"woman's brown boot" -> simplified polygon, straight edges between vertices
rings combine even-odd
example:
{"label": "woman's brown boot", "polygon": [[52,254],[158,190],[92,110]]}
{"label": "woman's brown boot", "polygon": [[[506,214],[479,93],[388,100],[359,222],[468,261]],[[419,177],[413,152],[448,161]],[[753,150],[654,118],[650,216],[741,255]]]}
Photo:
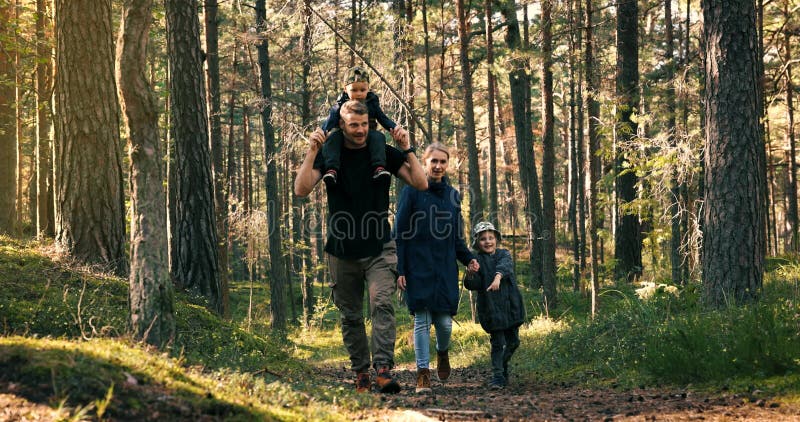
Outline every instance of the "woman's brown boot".
{"label": "woman's brown boot", "polygon": [[431,391],[430,370],[427,368],[419,368],[417,371],[417,378],[416,393],[430,393]]}
{"label": "woman's brown boot", "polygon": [[437,351],[437,375],[441,381],[445,381],[450,376],[451,370],[449,359],[448,351],[446,350],[444,351]]}

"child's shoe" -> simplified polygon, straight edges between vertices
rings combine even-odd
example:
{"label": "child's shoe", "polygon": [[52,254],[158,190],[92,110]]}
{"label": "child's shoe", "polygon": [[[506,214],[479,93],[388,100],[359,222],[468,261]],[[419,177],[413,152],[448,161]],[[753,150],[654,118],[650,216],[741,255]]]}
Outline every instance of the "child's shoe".
{"label": "child's shoe", "polygon": [[372,177],[374,181],[377,181],[385,177],[387,177],[391,176],[390,172],[389,172],[382,166],[377,166],[374,170],[373,177]]}
{"label": "child's shoe", "polygon": [[333,169],[328,169],[325,173],[322,178],[323,182],[330,187],[338,185],[337,184],[337,170]]}
{"label": "child's shoe", "polygon": [[501,375],[494,375],[488,384],[489,388],[493,390],[498,390],[503,389],[506,385],[506,379]]}
{"label": "child's shoe", "polygon": [[417,371],[417,376],[416,393],[429,393],[432,391],[431,389],[430,370],[427,368],[419,368]]}

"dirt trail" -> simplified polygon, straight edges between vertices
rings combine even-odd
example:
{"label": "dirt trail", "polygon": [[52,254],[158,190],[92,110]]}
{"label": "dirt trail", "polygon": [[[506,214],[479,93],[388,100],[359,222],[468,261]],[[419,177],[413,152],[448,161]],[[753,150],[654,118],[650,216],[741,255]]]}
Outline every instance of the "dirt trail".
{"label": "dirt trail", "polygon": [[[414,393],[415,373],[407,368],[397,368],[396,375],[403,388],[400,394],[381,397],[382,406],[365,410],[356,416],[362,420],[401,420],[408,421],[431,420],[462,421],[488,420],[501,421],[531,420],[536,421],[692,421],[696,420],[717,421],[800,421],[800,408],[779,403],[757,391],[749,395],[729,394],[709,395],[676,390],[638,389],[627,391],[587,389],[565,384],[553,384],[524,381],[513,377],[509,386],[501,391],[490,390],[484,385],[489,372],[470,368],[455,368],[447,383],[440,383],[434,374],[432,382],[433,394],[423,395]],[[352,374],[345,369],[325,371],[333,378],[352,385]]]}

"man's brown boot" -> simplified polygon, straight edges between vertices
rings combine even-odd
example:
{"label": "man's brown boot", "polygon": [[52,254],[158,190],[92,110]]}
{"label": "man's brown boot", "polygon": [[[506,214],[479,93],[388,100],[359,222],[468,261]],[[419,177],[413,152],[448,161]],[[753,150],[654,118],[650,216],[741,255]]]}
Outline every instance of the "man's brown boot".
{"label": "man's brown boot", "polygon": [[449,378],[451,371],[451,367],[450,367],[448,351],[447,350],[443,351],[437,351],[437,374],[440,380],[444,381]]}
{"label": "man's brown boot", "polygon": [[432,391],[431,389],[430,370],[427,368],[419,368],[417,371],[417,376],[416,393],[429,393]]}
{"label": "man's brown boot", "polygon": [[386,366],[382,366],[378,371],[375,383],[381,393],[394,394],[400,392],[401,389],[399,384],[393,378],[390,369]]}
{"label": "man's brown boot", "polygon": [[361,372],[357,373],[356,382],[356,391],[359,393],[366,393],[370,391],[371,384],[370,375],[368,372]]}

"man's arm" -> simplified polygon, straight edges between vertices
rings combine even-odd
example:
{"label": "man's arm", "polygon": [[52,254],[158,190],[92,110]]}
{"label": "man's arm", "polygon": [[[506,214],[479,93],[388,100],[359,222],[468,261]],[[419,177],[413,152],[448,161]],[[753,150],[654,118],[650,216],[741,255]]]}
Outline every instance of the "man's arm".
{"label": "man's arm", "polygon": [[311,193],[322,176],[321,171],[313,167],[315,159],[320,148],[325,139],[325,134],[322,130],[318,128],[309,136],[308,149],[303,162],[297,172],[294,186],[295,196],[304,197]]}
{"label": "man's arm", "polygon": [[[415,154],[411,153],[406,154],[406,163],[398,170],[397,175],[409,185],[418,190],[423,191],[428,189],[428,184],[427,177],[422,167]],[[390,133],[395,140],[398,147],[402,150],[406,150],[410,147],[410,143],[408,134],[405,130],[398,126],[393,129]]]}

